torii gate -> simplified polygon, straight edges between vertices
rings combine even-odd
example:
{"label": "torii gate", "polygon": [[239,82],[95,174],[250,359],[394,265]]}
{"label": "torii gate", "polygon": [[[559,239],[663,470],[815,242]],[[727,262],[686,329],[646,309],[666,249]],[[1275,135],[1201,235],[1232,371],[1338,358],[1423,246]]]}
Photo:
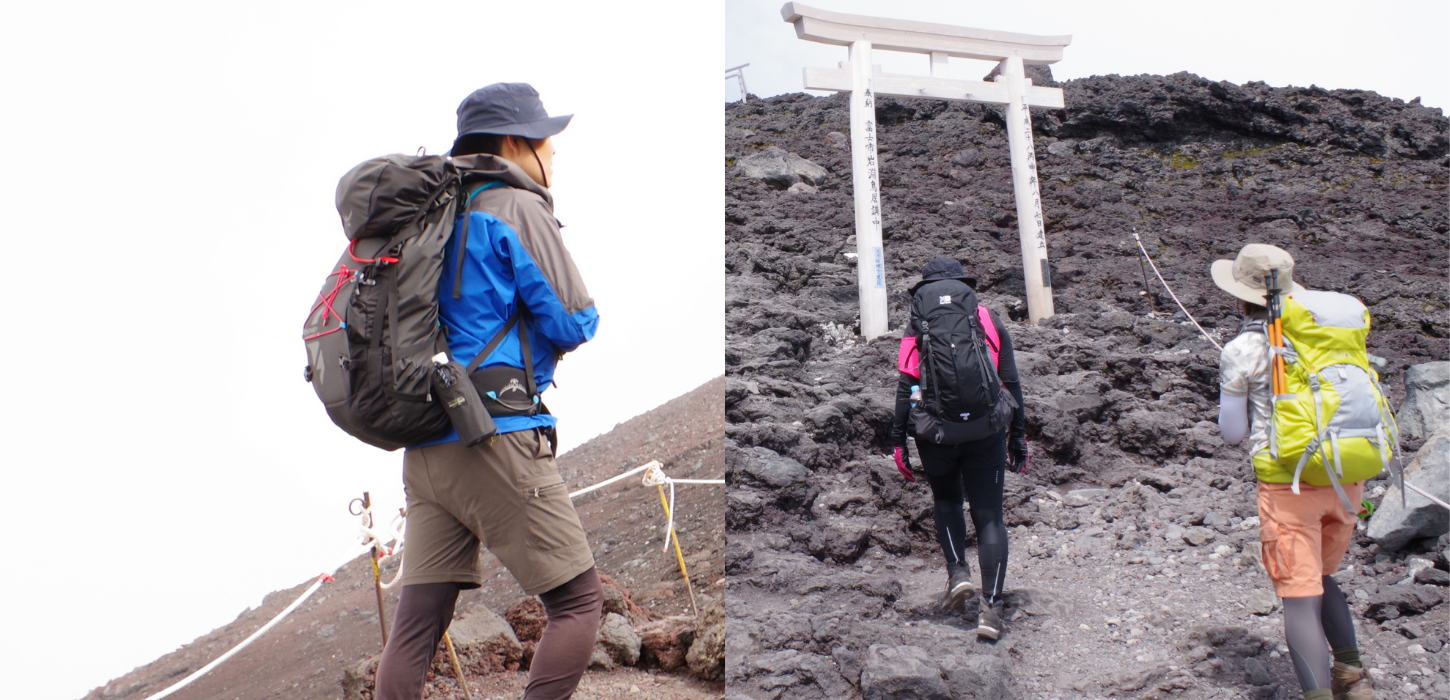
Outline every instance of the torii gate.
{"label": "torii gate", "polygon": [[[850,47],[849,64],[843,62],[838,69],[805,68],[804,89],[851,92],[850,120],[862,335],[869,340],[887,332],[887,308],[874,116],[876,95],[931,98],[1007,105],[1006,120],[1030,320],[1033,324],[1054,314],[1029,106],[1063,109],[1064,99],[1061,89],[1033,86],[1024,74],[1024,63],[1049,64],[1059,61],[1071,36],[1039,36],[838,13],[816,9],[790,1],[781,8],[784,20],[793,24],[799,39]],[[892,51],[929,54],[932,77],[875,73],[870,59],[873,47]],[[947,79],[942,74],[951,56],[1000,62],[1000,73],[995,82]]]}

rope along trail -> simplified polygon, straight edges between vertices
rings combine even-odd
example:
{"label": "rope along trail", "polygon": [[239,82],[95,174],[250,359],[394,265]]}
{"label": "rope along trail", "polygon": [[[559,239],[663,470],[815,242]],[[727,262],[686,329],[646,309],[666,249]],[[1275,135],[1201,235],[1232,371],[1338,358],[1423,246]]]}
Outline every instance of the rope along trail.
{"label": "rope along trail", "polygon": [[1133,237],[1137,246],[1147,260],[1153,271],[1175,302],[1204,337],[1222,352],[1222,346],[1211,336],[1206,332],[1181,302],[1166,282],[1144,247],[1139,236],[1135,230]]}
{"label": "rope along trail", "polygon": [[[205,666],[169,687],[145,699],[160,700],[185,687],[232,657],[271,629],[299,607],[325,583],[333,581],[332,573],[375,547],[386,553],[376,561],[400,554],[403,548],[404,517],[401,515],[394,519],[387,532],[382,533],[365,523],[361,528],[362,544],[348,549],[350,554],[317,578],[300,596],[269,621],[241,642]],[[698,480],[694,479],[673,479],[665,475],[660,462],[652,461],[618,475],[571,493],[569,498],[574,499],[641,472],[645,472],[644,485],[658,487],[667,518],[666,552],[671,542],[675,545],[678,561],[694,608],[693,592],[678,541],[673,528],[674,500],[674,487],[675,483],[694,484],[725,484],[723,479]],[[665,503],[663,487],[667,482],[670,486],[669,502]],[[382,584],[385,589],[396,584],[402,569],[392,582]],[[385,541],[381,535],[391,535]]]}

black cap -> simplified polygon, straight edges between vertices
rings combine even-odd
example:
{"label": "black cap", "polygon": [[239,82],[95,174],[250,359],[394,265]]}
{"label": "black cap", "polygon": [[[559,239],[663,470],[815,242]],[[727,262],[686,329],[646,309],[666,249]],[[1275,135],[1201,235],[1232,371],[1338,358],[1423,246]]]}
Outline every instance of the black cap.
{"label": "black cap", "polygon": [[544,108],[536,90],[527,83],[496,83],[472,92],[458,107],[458,136],[477,133],[521,136],[532,139],[542,139],[560,133],[568,124],[573,115],[550,117]]}
{"label": "black cap", "polygon": [[959,261],[945,256],[933,258],[922,267],[922,280],[910,289],[910,293],[915,293],[918,288],[930,282],[948,279],[959,279],[975,290],[977,283],[975,279],[966,276]]}

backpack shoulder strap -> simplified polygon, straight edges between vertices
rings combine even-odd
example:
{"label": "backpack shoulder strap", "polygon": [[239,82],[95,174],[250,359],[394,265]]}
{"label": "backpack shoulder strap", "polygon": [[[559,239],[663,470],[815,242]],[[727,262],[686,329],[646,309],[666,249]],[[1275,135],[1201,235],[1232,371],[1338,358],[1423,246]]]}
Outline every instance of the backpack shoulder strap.
{"label": "backpack shoulder strap", "polygon": [[984,331],[992,357],[994,368],[999,368],[1000,346],[1001,348],[1000,338],[990,312],[985,306],[978,304],[977,309],[978,320]]}
{"label": "backpack shoulder strap", "polygon": [[459,216],[462,220],[457,249],[454,282],[452,293],[453,299],[461,298],[461,289],[468,234],[468,224],[471,217],[469,207],[472,201],[480,192],[505,185],[501,180],[490,180],[468,192],[465,201],[459,209]]}
{"label": "backpack shoulder strap", "polygon": [[1261,318],[1248,318],[1241,322],[1238,334],[1241,335],[1248,332],[1255,332],[1267,335],[1267,323],[1265,319]]}

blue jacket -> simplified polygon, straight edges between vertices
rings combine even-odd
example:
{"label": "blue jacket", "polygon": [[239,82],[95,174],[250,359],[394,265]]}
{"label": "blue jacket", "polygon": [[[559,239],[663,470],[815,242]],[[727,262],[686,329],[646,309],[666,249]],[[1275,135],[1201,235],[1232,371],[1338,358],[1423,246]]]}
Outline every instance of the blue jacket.
{"label": "blue jacket", "polygon": [[[540,394],[551,385],[558,358],[595,336],[599,316],[560,234],[560,226],[553,214],[551,195],[514,164],[486,154],[456,159],[468,175],[467,190],[472,196],[447,246],[439,288],[439,319],[448,332],[448,344],[454,360],[468,365],[509,319],[521,299],[531,315],[519,325],[528,329],[536,383]],[[478,367],[503,365],[524,368],[517,327]],[[553,415],[495,417],[500,434],[555,425]],[[449,435],[428,445],[458,440],[457,433],[450,430]],[[462,235],[466,215],[466,241]],[[461,294],[454,299],[455,286]]]}

